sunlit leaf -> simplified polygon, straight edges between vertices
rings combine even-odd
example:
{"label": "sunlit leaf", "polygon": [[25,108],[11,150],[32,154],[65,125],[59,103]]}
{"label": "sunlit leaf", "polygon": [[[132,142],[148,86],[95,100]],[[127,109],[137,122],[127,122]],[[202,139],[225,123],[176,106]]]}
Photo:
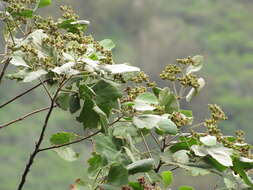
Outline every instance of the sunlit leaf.
{"label": "sunlit leaf", "polygon": [[189,158],[188,153],[189,155],[189,151],[185,150],[180,150],[176,152],[172,155],[173,160],[176,162],[184,164],[188,163],[190,159]]}
{"label": "sunlit leaf", "polygon": [[144,159],[142,160],[141,160],[134,162],[131,164],[127,166],[127,167],[129,174],[133,174],[138,173],[146,172],[150,171],[153,167],[154,165],[154,160],[152,159]]}
{"label": "sunlit leaf", "polygon": [[108,39],[105,39],[99,42],[100,44],[104,49],[105,50],[112,50],[115,46],[114,42],[112,40]]}
{"label": "sunlit leaf", "polygon": [[24,55],[26,54],[21,51],[16,51],[12,54],[10,64],[17,66],[30,67],[28,64],[27,66],[27,64],[23,57],[26,56]]}
{"label": "sunlit leaf", "polygon": [[112,65],[101,65],[100,68],[101,69],[111,73],[112,74],[120,74],[130,72],[138,72],[141,70],[137,67],[131,66],[124,64],[114,64]]}
{"label": "sunlit leaf", "polygon": [[51,136],[50,139],[51,144],[56,145],[58,145],[68,143],[74,140],[74,138],[75,140],[77,136],[73,133],[67,132],[61,132],[57,133]]}
{"label": "sunlit leaf", "polygon": [[72,162],[73,161],[77,160],[79,156],[79,154],[75,152],[69,147],[62,147],[55,149],[55,150],[60,157],[65,160],[68,161]]}
{"label": "sunlit leaf", "polygon": [[203,157],[207,155],[209,155],[217,161],[222,165],[227,167],[232,166],[233,166],[231,155],[232,155],[232,149],[227,148],[222,146],[210,146],[212,147],[202,146],[195,145],[191,146],[192,151],[193,149],[194,154],[198,156]]}
{"label": "sunlit leaf", "polygon": [[40,8],[50,5],[52,2],[52,0],[39,0],[38,7],[39,8]]}
{"label": "sunlit leaf", "polygon": [[173,180],[173,173],[170,171],[165,171],[161,173],[162,178],[164,187],[166,189],[170,186]]}
{"label": "sunlit leaf", "polygon": [[201,141],[204,145],[209,146],[215,146],[217,143],[217,138],[214,136],[206,135],[208,136],[200,137],[200,143]]}
{"label": "sunlit leaf", "polygon": [[136,104],[132,107],[138,111],[150,111],[155,109],[156,108],[152,105],[156,105],[158,104],[158,100],[156,96],[153,94],[149,92],[144,92],[146,93],[143,93],[138,96],[137,97],[134,102]]}
{"label": "sunlit leaf", "polygon": [[196,190],[192,187],[188,186],[181,186],[177,189],[180,190]]}
{"label": "sunlit leaf", "polygon": [[42,76],[47,74],[47,71],[46,71],[42,69],[32,72],[26,73],[28,74],[24,77],[23,82],[31,82],[38,79]]}
{"label": "sunlit leaf", "polygon": [[138,182],[129,182],[129,186],[133,188],[133,190],[144,190],[143,186]]}
{"label": "sunlit leaf", "polygon": [[74,75],[79,73],[79,71],[71,68],[74,66],[75,66],[76,63],[72,62],[67,62],[69,63],[66,63],[61,66],[53,68],[51,71],[57,73],[57,74],[61,74]]}
{"label": "sunlit leaf", "polygon": [[203,58],[204,60],[203,56],[199,55],[195,55],[197,56],[192,57],[192,59],[194,63],[191,65],[187,67],[186,72],[187,75],[193,73],[193,72],[197,72],[200,71],[203,66]]}
{"label": "sunlit leaf", "polygon": [[203,78],[199,78],[198,81],[199,85],[200,85],[197,89],[195,88],[191,88],[191,89],[187,95],[186,96],[186,100],[187,102],[191,101],[191,99],[195,96],[202,90],[205,85],[205,80]]}

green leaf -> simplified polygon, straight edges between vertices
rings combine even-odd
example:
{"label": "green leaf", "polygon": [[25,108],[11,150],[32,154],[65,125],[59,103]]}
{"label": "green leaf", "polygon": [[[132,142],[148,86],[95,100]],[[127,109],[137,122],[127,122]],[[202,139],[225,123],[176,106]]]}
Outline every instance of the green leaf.
{"label": "green leaf", "polygon": [[207,175],[211,173],[210,170],[203,168],[201,167],[203,166],[196,167],[198,166],[192,167],[194,166],[190,166],[179,164],[181,165],[177,165],[180,167],[184,169],[189,172],[191,176],[202,176]]}
{"label": "green leaf", "polygon": [[154,160],[150,158],[149,159],[145,159],[134,162],[131,164],[127,166],[127,171],[128,169],[129,174],[133,174],[138,173],[147,172],[151,170],[152,169],[153,169],[154,164]]}
{"label": "green leaf", "polygon": [[164,106],[170,106],[175,99],[174,94],[170,92],[170,89],[166,87],[166,88],[160,90],[158,100],[159,98],[159,105]]}
{"label": "green leaf", "polygon": [[224,183],[226,187],[226,188],[231,189],[236,189],[237,185],[236,182],[233,181],[226,177],[224,177]]}
{"label": "green leaf", "polygon": [[107,161],[106,158],[105,158],[98,154],[94,153],[92,153],[92,156],[88,161],[89,166],[88,171],[88,175],[93,178],[93,177],[97,177],[96,176],[100,169],[101,169],[105,166],[107,165]]}
{"label": "green leaf", "polygon": [[160,174],[156,173],[154,170],[150,170],[147,174],[147,177],[148,175],[151,180],[150,182],[153,183],[158,183],[162,182],[162,178]]}
{"label": "green leaf", "polygon": [[66,132],[59,132],[61,133],[57,133],[51,136],[50,140],[51,144],[56,145],[58,145],[68,143],[74,140],[75,138],[76,140],[76,135],[74,133]]}
{"label": "green leaf", "polygon": [[62,109],[66,111],[68,109],[69,105],[70,98],[69,93],[62,93],[57,97],[56,101],[57,105]]}
{"label": "green leaf", "polygon": [[211,166],[211,167],[216,169],[217,170],[221,172],[224,172],[228,167],[225,166],[221,164],[216,160],[210,156],[205,157],[203,158],[204,162],[205,162]]}
{"label": "green leaf", "polygon": [[158,100],[156,96],[153,94],[149,92],[144,92],[146,93],[143,93],[137,96],[136,101],[148,104],[153,104],[157,105],[158,104]]}
{"label": "green leaf", "polygon": [[144,190],[143,186],[138,182],[129,182],[129,186],[133,188],[133,190]]}
{"label": "green leaf", "polygon": [[160,133],[171,134],[176,134],[178,131],[177,127],[171,120],[166,118],[166,116],[162,116],[149,114],[147,114],[143,115],[135,116],[133,119],[133,123],[137,128],[141,129],[145,128],[147,129],[151,129],[155,127],[159,129],[162,132]]}
{"label": "green leaf", "polygon": [[163,185],[166,190],[171,184],[173,180],[173,173],[170,171],[165,171],[161,173],[162,178],[163,182]]}
{"label": "green leaf", "polygon": [[126,185],[128,182],[128,170],[120,164],[113,164],[110,168],[108,176],[108,180],[107,181],[109,185],[111,185],[121,187],[122,185]]}
{"label": "green leaf", "polygon": [[162,89],[158,87],[154,87],[153,89],[152,87],[152,91],[157,98],[159,98],[159,93],[160,93]]}
{"label": "green leaf", "polygon": [[76,33],[80,30],[82,31],[86,31],[88,23],[88,22],[81,21],[77,21],[74,19],[67,19],[69,20],[64,20],[60,22],[59,22],[57,26],[60,28],[64,29],[69,32]]}
{"label": "green leaf", "polygon": [[178,130],[178,129],[174,122],[173,122],[169,119],[161,119],[157,124],[158,128],[162,130],[165,134],[169,134],[173,135],[177,134]]}
{"label": "green leaf", "polygon": [[251,187],[252,189],[253,187],[253,182],[252,180],[245,171],[245,170],[247,167],[248,166],[244,164],[246,163],[241,162],[239,158],[234,158],[233,161],[233,167],[231,167],[233,171],[237,174],[239,174],[239,176],[243,179],[244,183]]}
{"label": "green leaf", "polygon": [[113,137],[114,136],[118,138],[127,139],[129,135],[132,136],[137,136],[138,132],[138,131],[135,126],[121,125],[123,126],[118,126],[114,127],[113,133]]}
{"label": "green leaf", "polygon": [[73,94],[70,96],[69,103],[69,110],[71,114],[72,112],[72,114],[79,110],[81,106],[80,105],[80,100],[77,94]]}
{"label": "green leaf", "polygon": [[99,108],[98,107],[92,100],[88,99],[84,101],[83,107],[81,112],[79,116],[78,118],[77,116],[77,121],[82,122],[85,129],[86,128],[96,128],[100,125],[104,126],[107,121],[105,113]]}
{"label": "green leaf", "polygon": [[200,137],[200,143],[201,141],[204,145],[209,146],[215,146],[217,143],[217,138],[214,136],[206,135],[208,136]]}
{"label": "green leaf", "polygon": [[80,98],[84,100],[87,99],[91,99],[96,96],[96,93],[93,91],[94,90],[85,84],[81,84],[80,86],[79,84],[79,88]]}
{"label": "green leaf", "polygon": [[108,39],[105,39],[99,42],[100,44],[104,49],[105,50],[109,50],[109,51],[113,49],[115,46],[114,42],[112,40]]}
{"label": "green leaf", "polygon": [[180,186],[178,190],[194,190],[194,188],[189,186]]}
{"label": "green leaf", "polygon": [[75,152],[69,147],[62,147],[55,149],[55,150],[60,157],[65,160],[68,161],[72,162],[73,161],[77,160],[77,159],[79,156],[79,154]]}
{"label": "green leaf", "polygon": [[192,145],[197,144],[198,144],[198,141],[194,138],[183,138],[185,139],[181,141],[183,142],[179,142],[175,144],[170,147],[171,152],[173,152],[173,153],[179,150],[189,150]]}
{"label": "green leaf", "polygon": [[51,0],[39,0],[38,7],[39,8],[41,8],[49,5],[53,2]]}
{"label": "green leaf", "polygon": [[120,159],[120,151],[118,149],[117,145],[113,139],[112,137],[101,134],[102,135],[98,135],[93,138],[95,143],[95,148],[96,152],[103,156],[107,159],[108,162],[119,161]]}
{"label": "green leaf", "polygon": [[46,72],[48,71],[46,71],[42,69],[32,72],[28,72],[25,77],[24,76],[23,82],[31,82],[38,79],[42,76],[48,73]]}
{"label": "green leaf", "polygon": [[[191,176],[201,176],[205,175],[210,174],[210,171],[208,170],[210,167],[209,165],[206,165],[204,169],[204,166],[202,164],[198,167],[199,166],[190,166],[190,163],[184,162],[187,164],[182,164],[178,162],[175,162],[175,156],[173,159],[173,153],[171,151],[167,150],[161,155],[162,162],[163,160],[166,164],[173,165],[177,166],[184,169],[189,172]],[[178,154],[177,156],[179,156]],[[205,169],[206,167],[207,169]]]}
{"label": "green leaf", "polygon": [[181,113],[185,115],[186,117],[191,118],[193,117],[193,113],[192,110],[187,110],[181,109],[180,112]]}
{"label": "green leaf", "polygon": [[146,111],[153,110],[156,108],[151,105],[156,105],[158,104],[158,100],[156,96],[152,93],[148,92],[145,92],[141,94],[137,96],[137,97],[134,102],[136,104],[133,107],[138,111]]}
{"label": "green leaf", "polygon": [[242,157],[239,158],[240,164],[244,169],[252,169],[253,167],[253,160],[248,158]]}
{"label": "green leaf", "polygon": [[33,10],[29,9],[25,9],[27,10],[24,10],[20,12],[11,12],[12,16],[16,17],[20,16],[21,17],[31,18],[33,15]]}
{"label": "green leaf", "polygon": [[123,95],[122,94],[119,89],[120,87],[117,83],[110,81],[102,79],[92,88],[96,94],[96,101],[98,104],[105,103],[108,101],[114,100],[119,98]]}
{"label": "green leaf", "polygon": [[172,155],[173,160],[179,163],[185,164],[189,163],[189,157],[188,155],[189,151],[185,150],[180,150],[176,152]]}
{"label": "green leaf", "polygon": [[133,119],[133,123],[137,128],[141,129],[145,128],[147,129],[151,129],[157,126],[157,123],[161,120],[161,116],[149,114],[147,114],[143,115],[135,116]]}
{"label": "green leaf", "polygon": [[109,116],[111,112],[112,107],[113,108],[117,109],[119,107],[118,100],[122,95],[121,91],[119,90],[120,86],[117,83],[110,81],[102,79],[92,88],[96,95],[95,101],[100,109],[108,115],[106,116]]}

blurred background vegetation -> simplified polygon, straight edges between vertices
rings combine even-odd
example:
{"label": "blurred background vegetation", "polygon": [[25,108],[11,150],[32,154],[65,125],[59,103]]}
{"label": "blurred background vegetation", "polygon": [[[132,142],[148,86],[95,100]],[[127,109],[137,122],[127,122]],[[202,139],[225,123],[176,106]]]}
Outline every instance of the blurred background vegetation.
{"label": "blurred background vegetation", "polygon": [[[252,143],[253,101],[253,84],[252,80],[253,74],[253,0],[135,0],[54,0],[53,6],[41,10],[40,14],[56,18],[60,14],[58,5],[65,4],[73,6],[82,19],[90,20],[91,24],[87,33],[92,33],[98,41],[108,37],[118,44],[114,54],[117,63],[127,62],[140,67],[162,86],[168,85],[159,79],[159,72],[168,64],[174,63],[176,59],[198,54],[205,55],[205,65],[201,74],[206,78],[207,85],[198,98],[194,99],[190,105],[185,104],[186,107],[191,107],[195,113],[199,113],[197,120],[203,119],[208,114],[207,103],[216,103],[221,105],[228,115],[229,120],[220,125],[225,134],[233,134],[235,129],[242,129],[246,131],[247,140]],[[46,113],[43,113],[2,130],[0,134],[0,190],[14,190],[16,186],[27,159],[31,151]],[[60,190],[67,189],[75,179],[84,175],[86,160],[90,149],[86,146],[81,145],[74,147],[82,152],[79,162],[70,163],[62,160],[52,151],[41,154],[36,161],[29,176],[25,190],[44,190],[49,189]],[[0,124],[4,123],[31,111],[48,105],[43,89],[37,89],[28,97],[22,98],[15,103],[0,110]],[[82,132],[74,117],[57,109],[52,118],[47,136],[57,131],[62,130]],[[30,86],[5,79],[1,85],[0,92],[0,103],[6,101]],[[182,184],[195,184],[196,189],[207,189],[207,183],[212,184],[206,180],[181,178],[177,180]],[[3,47],[3,40],[0,35],[0,51]],[[9,72],[15,69],[10,67]]]}

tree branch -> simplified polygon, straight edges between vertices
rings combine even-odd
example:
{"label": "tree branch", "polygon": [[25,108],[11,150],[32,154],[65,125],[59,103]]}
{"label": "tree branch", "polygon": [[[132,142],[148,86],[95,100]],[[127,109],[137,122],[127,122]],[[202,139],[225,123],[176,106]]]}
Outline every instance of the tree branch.
{"label": "tree branch", "polygon": [[[44,108],[42,108],[29,113],[18,118],[2,125],[0,125],[0,129],[4,128],[14,123],[21,121],[30,116],[43,111],[50,109],[50,106]],[[57,105],[54,105],[55,108]]]}
{"label": "tree branch", "polygon": [[[157,174],[164,163],[160,158],[158,165],[154,170]],[[164,152],[166,147],[166,138],[165,136],[162,142],[163,142],[161,149],[161,152]]]}
{"label": "tree branch", "polygon": [[6,70],[11,60],[11,58],[6,59],[3,63],[4,65],[0,75],[0,83],[1,83]]}
{"label": "tree branch", "polygon": [[45,132],[48,125],[48,122],[51,115],[53,109],[55,105],[54,104],[55,101],[60,90],[68,80],[64,79],[63,79],[55,93],[55,94],[51,102],[51,104],[48,112],[44,121],[44,123],[38,140],[35,144],[35,147],[33,151],[30,156],[29,160],[26,166],[22,175],[21,180],[18,186],[18,189],[16,190],[22,190],[24,185],[26,181],[27,176],[33,163],[35,158],[38,153],[38,151],[42,142],[43,141]]}
{"label": "tree branch", "polygon": [[0,109],[5,106],[19,98],[33,90],[43,84],[43,83],[49,81],[47,80],[43,81],[42,82],[27,90],[16,96],[4,103],[0,105]]}
{"label": "tree branch", "polygon": [[40,149],[36,152],[39,152],[49,150],[58,148],[66,146],[73,144],[75,144],[90,138],[96,135],[102,131],[100,130],[98,131],[93,133],[87,136],[71,142],[59,145],[57,145],[41,149]]}

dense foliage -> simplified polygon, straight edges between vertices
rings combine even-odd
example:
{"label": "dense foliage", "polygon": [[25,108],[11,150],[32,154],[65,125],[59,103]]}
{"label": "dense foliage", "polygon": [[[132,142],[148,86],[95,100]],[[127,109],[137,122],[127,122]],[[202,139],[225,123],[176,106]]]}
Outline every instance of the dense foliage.
{"label": "dense foliage", "polygon": [[[84,35],[90,21],[78,20],[78,16],[68,6],[62,6],[63,16],[56,21],[51,18],[46,18],[36,15],[37,9],[49,5],[50,0],[30,1],[14,1],[5,4],[6,9],[1,14],[1,18],[5,23],[5,30],[6,52],[2,55],[4,67],[2,74],[4,76],[6,67],[11,64],[16,66],[18,72],[5,75],[9,79],[27,83],[38,80],[46,92],[51,103],[49,107],[43,108],[43,111],[48,110],[43,126],[33,151],[25,168],[18,189],[22,190],[34,160],[38,153],[49,150],[55,150],[59,156],[68,161],[75,161],[79,155],[68,146],[92,138],[93,152],[89,160],[88,176],[84,179],[78,179],[72,189],[145,189],[165,189],[169,187],[173,178],[173,171],[179,168],[189,171],[189,175],[198,176],[213,173],[224,178],[225,189],[252,188],[253,185],[249,175],[253,165],[250,145],[244,142],[243,131],[238,131],[235,136],[224,136],[219,128],[219,122],[228,119],[219,106],[213,104],[209,105],[211,116],[199,123],[194,123],[194,118],[191,110],[186,110],[181,107],[182,102],[189,102],[205,85],[204,79],[195,75],[203,66],[203,57],[199,55],[182,59],[177,59],[175,64],[168,65],[160,75],[161,79],[171,82],[169,87],[163,88],[158,87],[147,75],[138,68],[125,64],[115,64],[111,52],[115,46],[112,40],[106,39],[98,42],[91,36]],[[41,147],[51,114],[55,106],[68,111],[81,123],[84,130],[89,132],[89,136],[81,136],[71,132],[60,132],[53,135],[50,139],[52,146],[44,148]],[[205,132],[201,133],[194,131],[199,127],[204,128]],[[194,189],[187,186],[181,186],[179,190]],[[145,175],[140,177],[135,182],[138,173]],[[7,123],[0,128],[8,127],[11,123]],[[0,106],[2,108],[11,102],[7,102]]]}

